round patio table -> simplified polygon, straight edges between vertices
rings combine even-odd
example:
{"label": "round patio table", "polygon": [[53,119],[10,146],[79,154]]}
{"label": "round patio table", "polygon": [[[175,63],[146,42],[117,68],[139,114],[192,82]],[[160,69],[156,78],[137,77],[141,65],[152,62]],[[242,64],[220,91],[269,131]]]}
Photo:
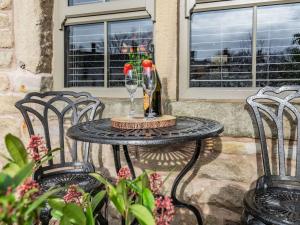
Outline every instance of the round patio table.
{"label": "round patio table", "polygon": [[203,139],[216,136],[223,131],[223,125],[216,121],[202,118],[190,117],[177,117],[176,125],[171,127],[151,129],[127,130],[118,129],[111,126],[111,119],[104,119],[81,123],[68,129],[67,136],[75,140],[92,143],[107,144],[112,145],[113,149],[116,172],[118,172],[121,167],[120,152],[120,146],[123,145],[124,155],[129,168],[132,174],[133,178],[135,178],[135,172],[128,151],[127,145],[137,145],[141,146],[150,145],[168,145],[186,142],[192,140],[196,141],[196,147],[191,159],[180,172],[174,181],[171,191],[171,196],[173,200],[173,204],[177,207],[186,208],[192,211],[196,217],[198,224],[202,225],[203,221],[200,213],[197,208],[190,204],[182,202],[176,198],[176,194],[178,186],[183,177],[191,170],[199,158],[201,147],[201,142]]}

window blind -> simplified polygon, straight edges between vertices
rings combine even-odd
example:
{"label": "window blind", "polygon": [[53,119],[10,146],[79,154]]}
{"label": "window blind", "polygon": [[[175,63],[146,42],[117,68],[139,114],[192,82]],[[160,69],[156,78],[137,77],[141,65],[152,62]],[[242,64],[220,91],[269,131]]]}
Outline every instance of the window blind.
{"label": "window blind", "polygon": [[242,9],[224,10],[217,11],[194,13],[191,18],[190,67],[190,87],[247,87],[252,86],[252,17],[253,13],[251,8],[246,8]]}
{"label": "window blind", "polygon": [[66,29],[66,45],[67,45],[65,57],[66,57],[65,64],[66,62],[65,83],[65,87],[73,87],[96,86],[104,86],[104,27],[102,22],[97,24],[77,25],[68,26]]}
{"label": "window blind", "polygon": [[143,20],[122,21],[116,22],[112,22],[108,24],[108,46],[109,62],[108,85],[110,87],[119,87],[125,85],[123,69],[125,63],[129,62],[130,58],[130,54],[137,53],[141,58],[143,54],[147,54],[149,49],[152,44],[153,38],[153,24],[150,19],[145,19]]}
{"label": "window blind", "polygon": [[266,6],[258,8],[257,15],[257,73],[257,80],[256,84],[259,88],[267,85],[272,86],[278,86],[294,84],[300,84],[300,4],[285,4],[287,5]]}

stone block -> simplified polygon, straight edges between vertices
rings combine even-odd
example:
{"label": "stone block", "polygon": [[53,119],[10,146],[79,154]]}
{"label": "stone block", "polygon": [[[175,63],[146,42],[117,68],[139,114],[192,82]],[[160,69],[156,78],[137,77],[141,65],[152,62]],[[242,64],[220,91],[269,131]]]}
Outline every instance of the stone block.
{"label": "stone block", "polygon": [[208,157],[202,157],[200,165],[201,165],[200,169],[198,173],[198,178],[206,178],[218,180],[228,180],[247,183],[249,184],[262,174],[261,167],[261,162],[258,162],[256,156],[249,156],[233,155],[221,154],[216,156],[212,155]]}
{"label": "stone block", "polygon": [[18,68],[18,69],[10,73],[10,77],[11,87],[12,91],[16,92],[20,92],[25,93],[35,91],[40,91],[41,87],[41,82],[42,76],[38,75],[39,74],[34,74],[26,70],[24,70],[20,68]]}
{"label": "stone block", "polygon": [[9,67],[11,65],[13,58],[13,53],[10,51],[1,51],[0,54],[0,68],[3,67]]}
{"label": "stone block", "polygon": [[33,73],[51,73],[52,57],[52,15],[53,1],[20,0],[14,2],[14,30],[16,46],[16,56],[17,62],[23,62],[25,66],[25,69],[30,71]]}
{"label": "stone block", "polygon": [[19,95],[5,94],[0,94],[0,115],[10,115],[15,114],[12,116],[15,116],[17,118],[21,117],[20,116],[19,112],[15,106],[16,101],[20,100],[23,96]]}
{"label": "stone block", "polygon": [[8,14],[4,13],[0,13],[0,28],[9,26],[10,24],[10,19]]}
{"label": "stone block", "polygon": [[0,34],[1,32],[0,39],[0,48],[11,48],[13,45],[13,35],[11,30],[7,29],[0,29]]}
{"label": "stone block", "polygon": [[[6,134],[10,133],[16,136],[20,136],[20,127],[21,121],[19,116],[15,115],[11,116],[1,116],[0,119],[0,152],[3,154],[7,155],[7,153],[4,142],[4,138]],[[0,157],[0,168],[2,168],[2,167],[6,161]],[[1,108],[3,108],[3,106],[0,102]]]}
{"label": "stone block", "polygon": [[12,0],[0,0],[0,9],[7,9],[11,7],[11,4]]}
{"label": "stone block", "polygon": [[7,91],[10,87],[10,82],[8,77],[8,73],[0,72],[0,91]]}

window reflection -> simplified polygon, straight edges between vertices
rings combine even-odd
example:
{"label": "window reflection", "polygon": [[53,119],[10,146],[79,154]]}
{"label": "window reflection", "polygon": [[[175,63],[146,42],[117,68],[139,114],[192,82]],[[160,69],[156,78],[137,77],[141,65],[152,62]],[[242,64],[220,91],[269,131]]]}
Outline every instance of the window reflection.
{"label": "window reflection", "polygon": [[300,84],[300,4],[288,4],[286,5],[258,7],[257,41],[257,86],[262,87],[267,85],[274,86],[279,86],[291,84]]}
{"label": "window reflection", "polygon": [[252,52],[251,48],[252,44],[252,9],[246,9],[228,10],[216,11],[204,13],[196,13],[192,15],[191,30],[191,50],[190,73],[190,87],[245,87],[252,86],[251,75]]}
{"label": "window reflection", "polygon": [[109,87],[115,87],[124,86],[124,79],[123,68],[124,64],[130,60],[130,54],[137,52],[140,56],[147,53],[152,43],[153,35],[153,23],[149,18],[144,20],[138,20],[115,22],[109,23],[108,30],[109,31],[108,40],[109,65],[109,69],[108,84]]}
{"label": "window reflection", "polygon": [[65,87],[72,87],[95,86],[104,86],[104,27],[102,23],[98,24],[76,25],[67,27],[66,30],[67,39],[66,62],[66,68]]}

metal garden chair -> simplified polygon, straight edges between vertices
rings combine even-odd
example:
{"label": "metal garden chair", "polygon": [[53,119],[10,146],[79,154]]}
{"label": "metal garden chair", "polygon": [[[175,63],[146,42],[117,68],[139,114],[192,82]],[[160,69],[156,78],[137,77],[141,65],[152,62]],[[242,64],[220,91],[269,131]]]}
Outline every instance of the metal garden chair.
{"label": "metal garden chair", "polygon": [[[247,102],[251,107],[254,113],[256,122],[258,129],[261,145],[261,150],[263,162],[264,175],[258,179],[256,188],[247,192],[244,198],[244,202],[245,208],[242,217],[242,224],[265,225],[300,225],[300,130],[300,115],[299,111],[300,95],[300,86],[284,86],[280,88],[267,87],[263,88],[255,95],[248,98]],[[285,143],[285,138],[290,138],[285,132],[287,125],[291,127],[291,130],[296,129],[290,133],[295,135],[296,145],[296,156],[295,174],[288,165],[293,165],[286,153],[287,146]],[[266,137],[266,120],[268,125],[273,124],[272,133],[277,136],[275,149],[268,147]],[[272,150],[277,152],[272,154]]]}
{"label": "metal garden chair", "polygon": [[[79,186],[87,192],[91,193],[99,188],[99,182],[87,174],[95,171],[94,166],[90,159],[90,143],[79,143],[71,140],[66,141],[65,132],[65,128],[71,125],[75,125],[80,122],[89,121],[101,116],[105,106],[101,101],[87,93],[83,92],[79,93],[64,91],[59,92],[53,91],[44,93],[28,93],[23,100],[18,101],[15,105],[22,113],[30,135],[40,135],[45,138],[47,148],[50,149],[59,147],[60,149],[48,163],[39,168],[34,174],[34,179],[39,182],[43,191],[55,186],[66,186],[74,184]],[[44,209],[41,218],[43,224],[47,224],[51,218],[48,209]],[[58,138],[58,142],[54,145],[54,140]],[[99,219],[105,221],[101,215]],[[65,145],[69,142],[68,146]],[[101,225],[106,223],[102,222]]]}

